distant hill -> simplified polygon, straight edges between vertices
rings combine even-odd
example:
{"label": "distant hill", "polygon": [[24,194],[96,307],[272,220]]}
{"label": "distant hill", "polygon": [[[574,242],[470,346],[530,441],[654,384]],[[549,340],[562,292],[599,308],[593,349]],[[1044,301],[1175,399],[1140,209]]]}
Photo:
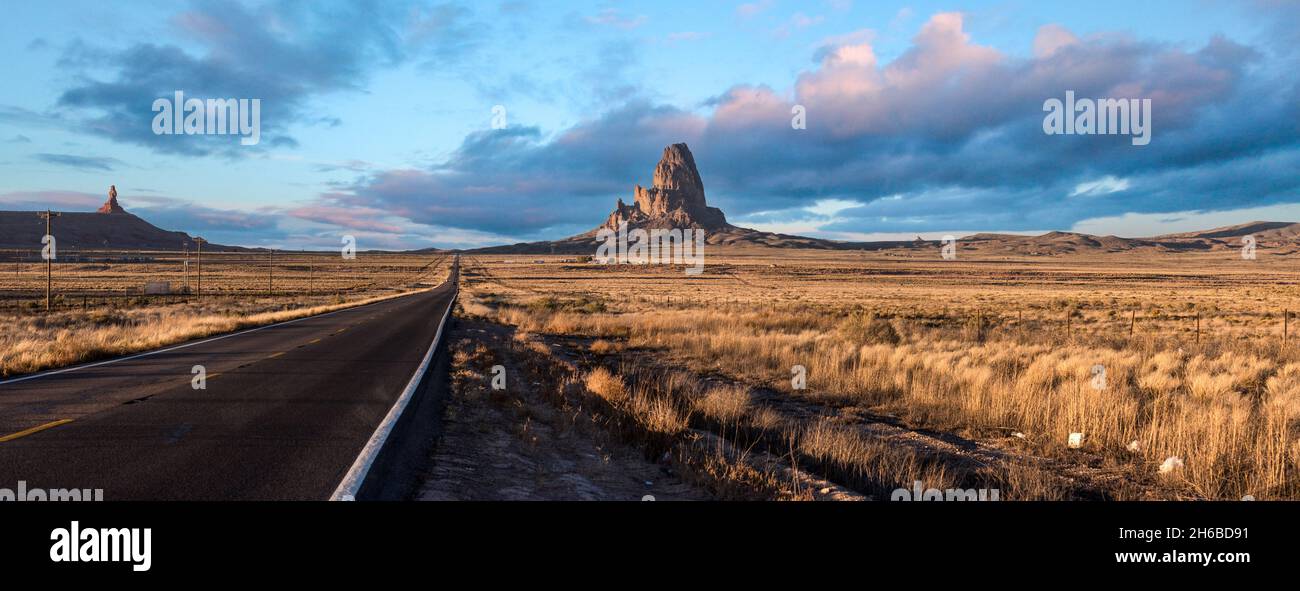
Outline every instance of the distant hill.
{"label": "distant hill", "polygon": [[1258,241],[1271,243],[1285,241],[1290,241],[1300,238],[1300,223],[1286,222],[1272,222],[1256,221],[1238,225],[1221,227],[1208,230],[1158,236],[1157,239],[1176,240],[1192,240],[1201,239],[1215,241],[1235,239],[1239,240],[1246,235],[1251,235]]}
{"label": "distant hill", "polygon": [[1160,245],[1148,239],[1134,238],[1124,238],[1113,236],[1097,236],[1079,233],[1055,231],[1036,236],[997,234],[977,234],[959,239],[963,249],[972,249],[1007,254],[1034,255],[1052,255],[1091,252],[1120,252],[1146,248],[1156,248]]}
{"label": "distant hill", "polygon": [[976,234],[960,239],[962,249],[994,254],[1051,255],[1117,252],[1148,250],[1162,252],[1190,252],[1220,250],[1236,250],[1242,248],[1246,237],[1251,236],[1258,248],[1268,248],[1287,254],[1300,249],[1300,223],[1256,221],[1243,224],[1190,232],[1169,234],[1143,238],[1126,238],[1114,236],[1098,236],[1068,232],[1052,232],[1037,236],[1029,236],[998,234]]}
{"label": "distant hill", "polygon": [[[194,239],[184,232],[163,230],[128,212],[118,204],[115,191],[111,191],[108,201],[96,212],[62,212],[53,220],[53,232],[59,249],[172,250],[195,249]],[[45,220],[35,211],[0,211],[0,248],[40,249],[45,231]],[[234,251],[247,249],[204,242],[204,251]]]}

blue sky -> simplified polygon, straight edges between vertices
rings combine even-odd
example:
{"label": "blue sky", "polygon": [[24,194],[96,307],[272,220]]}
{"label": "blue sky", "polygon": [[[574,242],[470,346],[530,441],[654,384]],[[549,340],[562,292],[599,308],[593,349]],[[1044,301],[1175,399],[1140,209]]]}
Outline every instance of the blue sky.
{"label": "blue sky", "polygon": [[[360,248],[466,247],[564,237],[592,228],[638,183],[647,184],[663,146],[685,140],[695,152],[709,197],[737,225],[839,239],[866,239],[968,232],[1070,230],[1136,236],[1264,219],[1300,220],[1300,8],[1291,1],[1005,2],[607,2],[53,2],[8,5],[0,29],[6,83],[0,93],[0,208],[90,210],[115,183],[123,206],[165,228],[183,230],[221,243],[294,248],[334,248],[342,234],[355,234]],[[234,137],[157,136],[150,129],[152,100],[179,89],[197,97],[262,99],[262,143],[242,147]],[[1093,97],[1151,98],[1154,132],[1147,147],[1108,136],[1046,136],[1041,130],[1043,101],[1070,90]],[[790,108],[798,103],[808,112],[807,130],[790,129]],[[492,107],[506,107],[507,128],[491,128]]]}

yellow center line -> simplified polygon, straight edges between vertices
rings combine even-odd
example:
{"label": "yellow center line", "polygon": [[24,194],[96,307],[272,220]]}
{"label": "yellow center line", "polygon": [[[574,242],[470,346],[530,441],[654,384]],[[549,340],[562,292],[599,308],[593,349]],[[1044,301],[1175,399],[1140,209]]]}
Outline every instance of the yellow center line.
{"label": "yellow center line", "polygon": [[216,372],[214,373],[208,374],[205,379],[212,379],[222,374],[220,372]]}
{"label": "yellow center line", "polygon": [[278,352],[269,356],[268,359],[278,357],[284,354],[284,352]]}
{"label": "yellow center line", "polygon": [[74,419],[61,419],[21,431],[6,436],[0,437],[0,442],[7,442],[48,429],[72,422]]}
{"label": "yellow center line", "polygon": [[317,338],[310,341],[309,340],[309,344],[312,344],[317,343],[321,341],[321,338]]}

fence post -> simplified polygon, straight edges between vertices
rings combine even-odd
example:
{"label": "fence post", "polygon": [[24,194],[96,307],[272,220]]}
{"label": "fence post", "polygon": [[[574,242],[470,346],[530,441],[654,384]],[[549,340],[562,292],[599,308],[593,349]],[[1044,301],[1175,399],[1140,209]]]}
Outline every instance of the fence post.
{"label": "fence post", "polygon": [[1131,314],[1129,335],[1129,338],[1132,339],[1134,332],[1136,311],[1132,309]]}
{"label": "fence post", "polygon": [[1201,314],[1199,310],[1197,310],[1196,315],[1196,343],[1199,344],[1201,335]]}

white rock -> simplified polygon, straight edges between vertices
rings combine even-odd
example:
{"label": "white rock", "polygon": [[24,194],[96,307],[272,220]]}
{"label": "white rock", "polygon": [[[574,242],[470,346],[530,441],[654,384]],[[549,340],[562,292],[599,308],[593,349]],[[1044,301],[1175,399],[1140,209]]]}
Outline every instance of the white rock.
{"label": "white rock", "polygon": [[1068,440],[1068,447],[1072,449],[1077,449],[1082,447],[1083,437],[1083,433],[1070,433]]}
{"label": "white rock", "polygon": [[1134,440],[1128,444],[1126,448],[1129,452],[1136,453],[1140,452],[1141,448],[1140,444],[1138,440]]}
{"label": "white rock", "polygon": [[1175,456],[1170,456],[1163,462],[1159,468],[1159,472],[1162,474],[1167,474],[1179,469],[1183,468],[1184,464],[1183,460]]}

